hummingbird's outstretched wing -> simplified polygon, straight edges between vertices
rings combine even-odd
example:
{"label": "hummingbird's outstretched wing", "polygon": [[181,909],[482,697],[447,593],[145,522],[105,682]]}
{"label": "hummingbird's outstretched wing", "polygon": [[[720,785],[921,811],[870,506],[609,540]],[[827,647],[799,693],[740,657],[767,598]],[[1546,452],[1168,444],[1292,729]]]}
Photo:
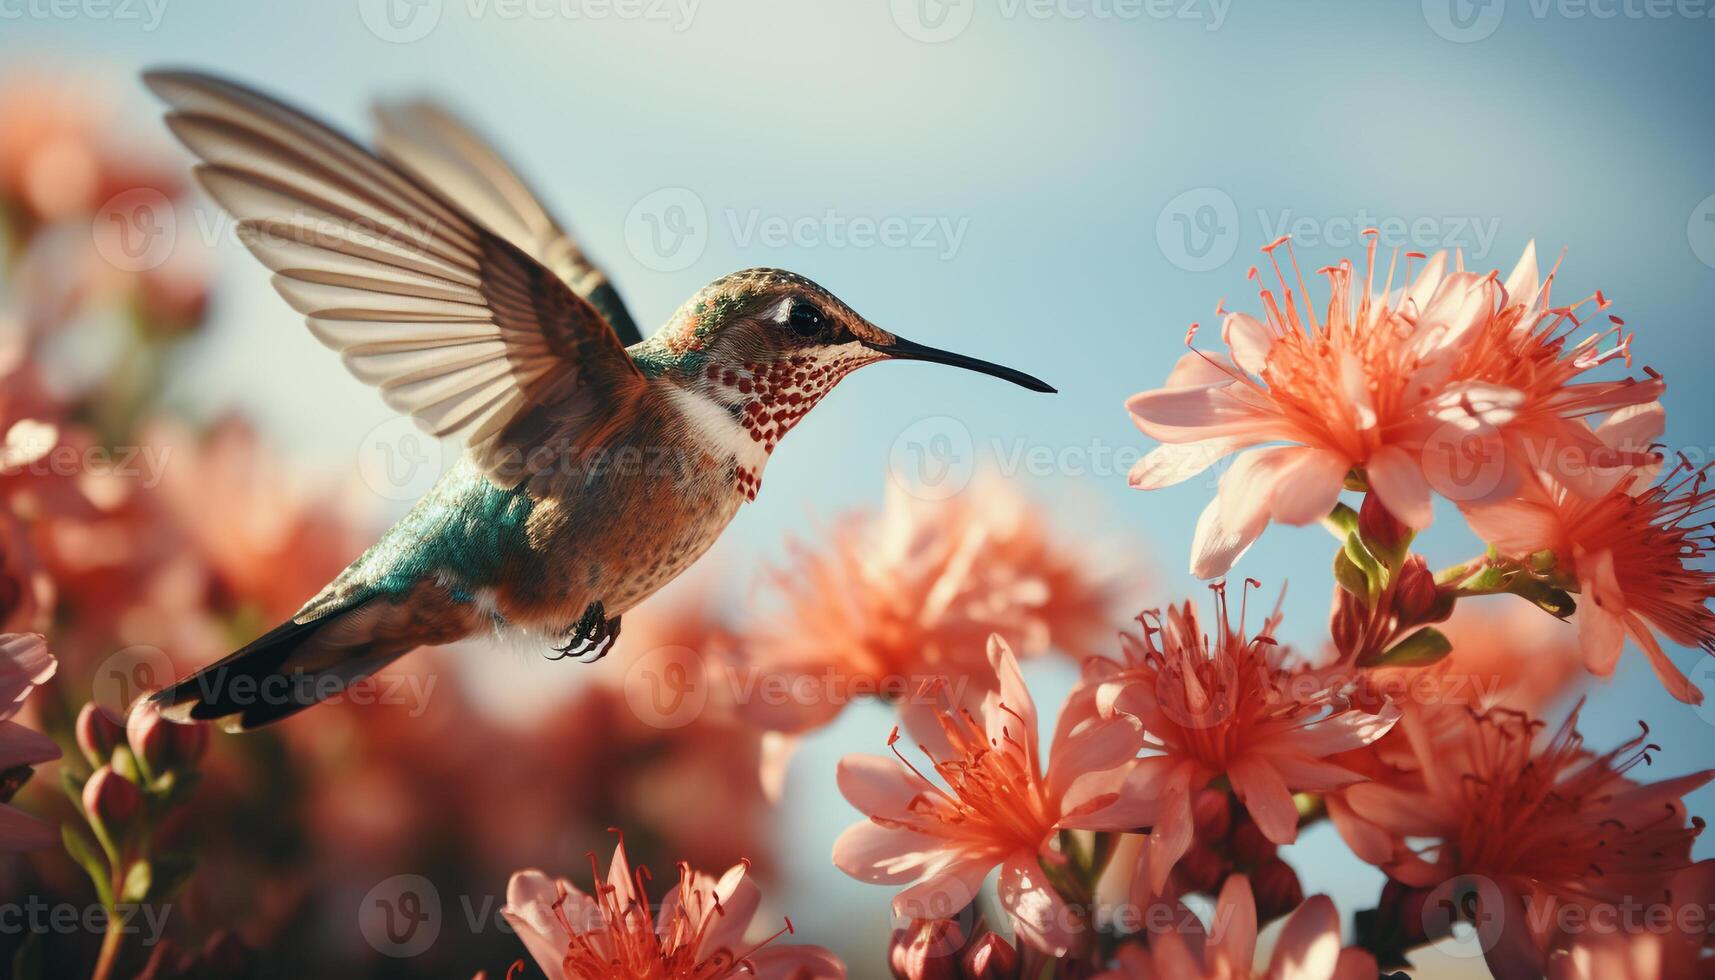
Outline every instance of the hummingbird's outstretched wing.
{"label": "hummingbird's outstretched wing", "polygon": [[529,433],[508,434],[507,425],[538,406],[549,410],[562,438],[600,432],[644,385],[642,376],[601,313],[525,250],[479,223],[460,203],[301,112],[245,87],[195,73],[150,72],[144,82],[170,105],[168,126],[203,161],[194,171],[205,190],[238,219],[239,239],[274,272],[273,283],[323,343],[340,352],[348,369],[434,435],[464,434],[473,455],[495,481],[509,486],[528,474],[510,471],[542,426],[521,424]]}
{"label": "hummingbird's outstretched wing", "polygon": [[460,203],[470,214],[541,262],[604,315],[625,347],[642,341],[641,332],[607,276],[583,254],[573,237],[552,216],[524,180],[488,142],[450,112],[428,101],[415,102],[377,105],[373,111],[378,124],[377,147],[382,157],[408,170]]}

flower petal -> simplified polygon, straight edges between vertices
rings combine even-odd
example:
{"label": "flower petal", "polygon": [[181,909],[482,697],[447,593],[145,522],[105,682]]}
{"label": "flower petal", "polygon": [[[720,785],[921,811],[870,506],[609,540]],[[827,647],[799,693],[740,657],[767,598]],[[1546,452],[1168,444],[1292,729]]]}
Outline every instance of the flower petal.
{"label": "flower petal", "polygon": [[1433,517],[1429,484],[1423,473],[1422,466],[1403,450],[1395,446],[1385,446],[1372,453],[1365,465],[1365,473],[1369,484],[1387,510],[1409,526],[1420,530],[1429,526]]}
{"label": "flower petal", "polygon": [[1018,937],[1036,949],[1055,957],[1066,955],[1077,936],[1072,913],[1056,890],[1049,882],[1032,854],[1020,853],[1011,857],[1002,865],[997,887],[999,901],[1009,914]]}
{"label": "flower petal", "polygon": [[849,826],[833,845],[832,860],[837,868],[856,879],[877,884],[904,884],[920,878],[926,870],[946,863],[952,855],[947,841],[900,827],[885,827],[868,819]]}
{"label": "flower petal", "polygon": [[1333,453],[1318,449],[1300,448],[1293,452],[1280,467],[1269,495],[1269,504],[1273,519],[1289,525],[1303,525],[1319,521],[1328,515],[1337,501],[1350,466],[1345,460]]}
{"label": "flower petal", "polygon": [[1287,844],[1295,841],[1299,815],[1291,793],[1279,774],[1265,757],[1255,753],[1242,756],[1229,765],[1228,775],[1235,793],[1244,804],[1257,826],[1269,840],[1277,844]]}
{"label": "flower petal", "polygon": [[1326,895],[1317,895],[1306,900],[1288,919],[1278,938],[1274,952],[1270,960],[1268,975],[1279,980],[1326,980],[1333,975],[1341,952],[1340,922],[1336,908]]}
{"label": "flower petal", "polygon": [[903,819],[909,816],[909,805],[920,796],[933,791],[933,787],[894,759],[868,753],[853,753],[840,758],[836,768],[836,784],[847,801],[866,815],[894,819]]}

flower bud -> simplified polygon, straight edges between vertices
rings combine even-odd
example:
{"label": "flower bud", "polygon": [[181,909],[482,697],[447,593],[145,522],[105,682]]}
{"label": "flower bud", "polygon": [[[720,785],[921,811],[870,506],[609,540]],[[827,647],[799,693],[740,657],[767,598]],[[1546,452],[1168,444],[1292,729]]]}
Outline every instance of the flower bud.
{"label": "flower bud", "polygon": [[82,707],[75,723],[75,737],[78,745],[92,766],[98,767],[108,762],[114,749],[124,740],[126,733],[124,728],[102,707],[90,701]]}
{"label": "flower bud", "polygon": [[1206,789],[1199,793],[1193,802],[1193,815],[1196,839],[1201,842],[1212,843],[1226,839],[1232,825],[1230,796],[1226,791]]}
{"label": "flower bud", "polygon": [[1342,588],[1334,589],[1334,606],[1330,619],[1330,634],[1335,648],[1342,657],[1349,658],[1360,656],[1370,622],[1370,611],[1364,600]]}
{"label": "flower bud", "polygon": [[114,771],[109,766],[103,765],[95,771],[83,787],[82,800],[86,813],[99,821],[112,837],[122,836],[142,810],[143,798],[137,786]]}
{"label": "flower bud", "polygon": [[1380,501],[1376,494],[1370,493],[1365,496],[1359,511],[1358,528],[1360,537],[1372,553],[1384,561],[1401,553],[1409,544],[1413,535],[1412,529],[1393,515]]}
{"label": "flower bud", "polygon": [[1291,912],[1304,902],[1302,887],[1295,872],[1285,861],[1276,858],[1257,867],[1251,877],[1259,924],[1272,921]]}
{"label": "flower bud", "polygon": [[1257,825],[1249,819],[1248,812],[1244,819],[1238,822],[1233,833],[1230,848],[1234,860],[1242,866],[1257,866],[1277,859],[1277,846],[1265,836]]}
{"label": "flower bud", "polygon": [[943,919],[923,919],[894,931],[889,950],[889,962],[895,976],[901,980],[959,980],[958,956],[965,943],[965,938],[955,921]]}
{"label": "flower bud", "polygon": [[134,754],[145,762],[152,772],[157,773],[193,764],[200,760],[208,745],[207,730],[200,724],[181,725],[162,718],[158,707],[150,701],[143,701],[133,709],[126,725],[127,739]]}
{"label": "flower bud", "polygon": [[1401,568],[1395,584],[1393,602],[1394,610],[1402,624],[1417,625],[1440,621],[1452,613],[1451,604],[1442,602],[1442,590],[1436,585],[1433,574],[1421,555],[1410,555]]}
{"label": "flower bud", "polygon": [[1212,847],[1198,843],[1191,846],[1175,866],[1173,873],[1183,892],[1216,893],[1229,870],[1228,862]]}
{"label": "flower bud", "polygon": [[964,980],[1014,980],[1019,976],[1020,964],[1018,954],[1014,947],[993,932],[986,932],[965,951],[962,964]]}

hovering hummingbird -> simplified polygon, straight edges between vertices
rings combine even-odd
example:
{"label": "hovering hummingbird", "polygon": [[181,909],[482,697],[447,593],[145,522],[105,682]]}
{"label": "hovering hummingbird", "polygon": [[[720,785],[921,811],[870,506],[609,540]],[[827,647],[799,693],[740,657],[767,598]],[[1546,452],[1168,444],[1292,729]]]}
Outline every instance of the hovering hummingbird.
{"label": "hovering hummingbird", "polygon": [[764,468],[780,439],[848,372],[879,360],[921,360],[968,368],[1047,393],[1055,389],[1016,370],[910,342],[870,323],[822,287],[789,271],[753,268],[724,276],[696,292],[649,340],[644,338],[613,287],[501,156],[446,112],[425,103],[380,107],[375,153],[280,101],[228,81],[195,73],[153,72],[143,79],[170,106],[166,124],[200,160],[194,172],[209,195],[237,219],[240,240],[273,271],[274,287],[354,374],[434,436],[463,434],[468,450],[404,518],[287,621],[240,650],[153,696],[169,718],[220,721],[237,731],[279,720],[336,693],[410,650],[500,629],[542,637],[562,655],[590,661],[606,653],[620,633],[621,616],[685,570],[710,547],[743,503],[756,498]]}

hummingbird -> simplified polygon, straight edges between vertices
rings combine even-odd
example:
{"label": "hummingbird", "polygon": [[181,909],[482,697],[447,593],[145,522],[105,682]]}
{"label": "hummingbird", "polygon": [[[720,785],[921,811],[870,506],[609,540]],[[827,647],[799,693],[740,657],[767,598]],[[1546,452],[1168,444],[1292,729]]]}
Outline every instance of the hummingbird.
{"label": "hummingbird", "polygon": [[823,287],[793,272],[759,267],[727,274],[697,291],[646,340],[613,286],[501,155],[454,115],[423,100],[377,107],[374,150],[274,98],[231,81],[188,71],[145,73],[145,85],[168,105],[165,124],[196,157],[197,183],[237,221],[237,238],[273,272],[272,285],[351,372],[434,437],[462,436],[466,451],[400,521],[285,622],[212,665],[151,695],[166,717],[246,730],[277,721],[338,693],[409,651],[497,631],[543,641],[560,657],[591,661],[607,653],[621,632],[621,616],[693,565],[759,490],[764,469],[780,440],[850,371],[883,360],[927,361],[978,371],[1044,393],[1055,389],[1021,371],[912,342],[871,323]]}

